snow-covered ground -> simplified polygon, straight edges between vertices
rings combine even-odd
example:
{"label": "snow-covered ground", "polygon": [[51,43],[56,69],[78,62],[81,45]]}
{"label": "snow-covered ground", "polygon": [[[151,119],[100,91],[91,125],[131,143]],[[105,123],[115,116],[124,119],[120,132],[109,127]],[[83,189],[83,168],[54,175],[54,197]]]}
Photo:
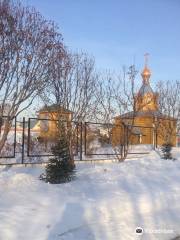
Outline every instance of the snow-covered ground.
{"label": "snow-covered ground", "polygon": [[[81,163],[77,164],[76,180],[69,183],[57,185],[53,185],[42,182],[37,178],[44,170],[43,166],[25,167],[21,166],[7,167],[0,167],[0,240],[134,240],[138,239],[149,240],[170,240],[180,234],[180,151],[176,149],[174,151],[178,160],[174,161],[160,159],[159,155],[152,150],[150,154],[139,159],[128,160],[122,163]],[[143,235],[137,235],[135,232],[136,227],[142,227],[144,231]]]}

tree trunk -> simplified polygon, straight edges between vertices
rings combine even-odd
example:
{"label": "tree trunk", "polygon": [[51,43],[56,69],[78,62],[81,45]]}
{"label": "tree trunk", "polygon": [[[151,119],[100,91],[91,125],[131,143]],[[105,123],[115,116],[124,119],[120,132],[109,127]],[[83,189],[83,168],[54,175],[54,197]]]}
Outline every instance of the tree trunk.
{"label": "tree trunk", "polygon": [[6,142],[8,134],[12,125],[12,120],[8,120],[5,122],[4,131],[0,133],[2,134],[0,141],[0,154]]}

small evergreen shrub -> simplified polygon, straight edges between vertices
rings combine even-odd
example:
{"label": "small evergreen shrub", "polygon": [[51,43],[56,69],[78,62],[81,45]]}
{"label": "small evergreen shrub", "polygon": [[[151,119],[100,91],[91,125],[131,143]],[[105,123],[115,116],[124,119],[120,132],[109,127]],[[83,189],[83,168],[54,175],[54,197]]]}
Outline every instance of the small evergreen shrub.
{"label": "small evergreen shrub", "polygon": [[54,157],[50,159],[45,169],[45,174],[40,175],[40,179],[52,184],[56,184],[68,182],[74,179],[75,175],[75,166],[71,155],[70,150],[69,142],[66,135],[62,132],[61,134],[55,145],[51,148]]}
{"label": "small evergreen shrub", "polygon": [[165,159],[172,159],[172,152],[171,154],[172,148],[172,144],[170,143],[164,143],[162,146],[161,150],[162,150],[164,160]]}

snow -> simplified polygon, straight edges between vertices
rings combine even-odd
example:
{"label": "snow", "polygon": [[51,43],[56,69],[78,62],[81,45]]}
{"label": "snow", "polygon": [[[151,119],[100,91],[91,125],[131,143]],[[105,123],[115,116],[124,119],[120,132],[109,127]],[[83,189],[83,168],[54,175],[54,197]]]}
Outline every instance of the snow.
{"label": "snow", "polygon": [[[78,163],[76,169],[76,180],[69,183],[57,185],[51,185],[39,180],[39,176],[44,170],[44,166],[23,167],[25,166],[0,167],[0,239],[3,240],[98,240],[134,240],[138,239],[153,240],[169,240],[180,235],[180,170],[180,149],[174,149],[177,160],[173,161],[160,159],[159,155],[154,151],[147,155],[139,159],[135,158],[121,163]],[[142,236],[135,233],[136,227],[141,227],[145,230]]]}

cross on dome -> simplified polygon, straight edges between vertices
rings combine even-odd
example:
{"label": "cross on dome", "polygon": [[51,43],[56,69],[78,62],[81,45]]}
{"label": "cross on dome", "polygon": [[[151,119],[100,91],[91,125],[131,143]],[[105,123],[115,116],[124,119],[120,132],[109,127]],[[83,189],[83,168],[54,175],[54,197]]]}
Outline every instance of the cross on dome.
{"label": "cross on dome", "polygon": [[144,55],[145,59],[145,65],[144,69],[141,74],[141,75],[143,79],[143,83],[145,84],[149,84],[149,80],[151,75],[151,72],[147,66],[148,62],[149,53],[145,53]]}
{"label": "cross on dome", "polygon": [[149,53],[145,53],[144,55],[145,59],[145,66],[149,65],[148,64],[148,60],[150,60],[148,58],[150,54]]}

